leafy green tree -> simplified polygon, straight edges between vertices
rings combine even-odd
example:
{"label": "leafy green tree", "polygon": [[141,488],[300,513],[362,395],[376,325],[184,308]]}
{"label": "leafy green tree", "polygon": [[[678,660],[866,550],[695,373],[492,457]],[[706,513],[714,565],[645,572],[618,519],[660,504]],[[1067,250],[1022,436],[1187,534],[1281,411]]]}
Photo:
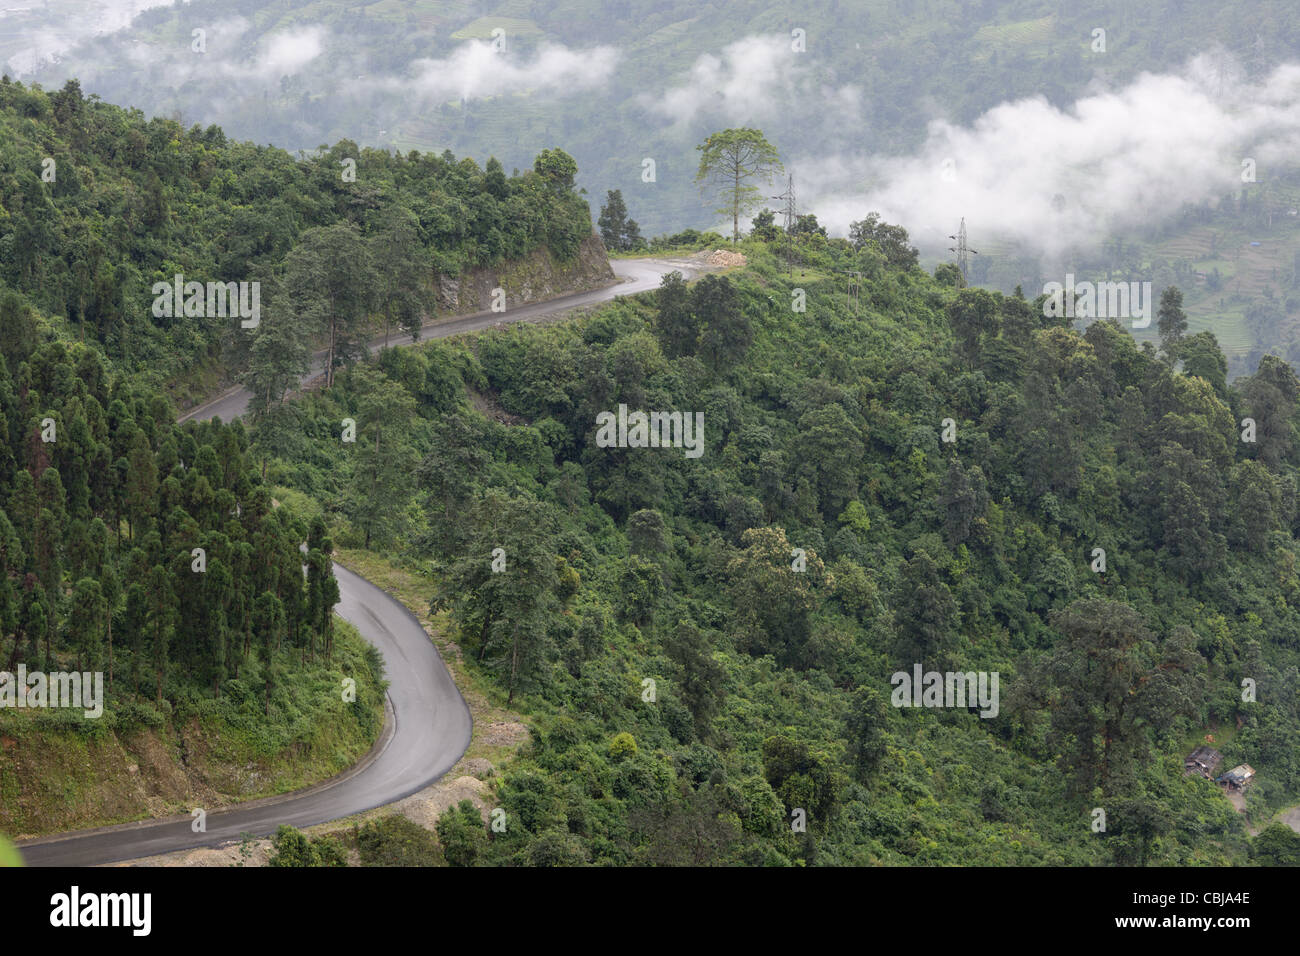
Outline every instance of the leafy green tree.
{"label": "leafy green tree", "polygon": [[488,843],[487,832],[479,812],[470,800],[464,799],[455,806],[447,808],[439,818],[436,825],[437,835],[446,862],[453,867],[472,867],[487,855]]}
{"label": "leafy green tree", "polygon": [[327,657],[331,654],[333,627],[333,610],[339,599],[339,590],[333,571],[332,553],[333,549],[332,539],[323,535],[323,524],[318,516],[313,522],[313,529],[308,541],[307,568],[307,591],[308,657],[313,659],[315,652],[315,636],[320,635],[323,651]]}
{"label": "leafy green tree", "polygon": [[1121,801],[1108,816],[1108,843],[1112,844],[1116,862],[1120,866],[1145,866],[1158,839],[1170,833],[1173,828],[1169,806],[1163,802],[1142,797]]}
{"label": "leafy green tree", "polygon": [[1227,397],[1227,362],[1213,333],[1208,331],[1203,331],[1182,340],[1178,350],[1183,363],[1182,373],[1189,376],[1198,376],[1208,381],[1220,397]]}
{"label": "leafy green tree", "polygon": [[[638,860],[656,866],[720,866],[735,861],[735,853],[746,843],[735,810],[734,790],[715,785],[708,785],[695,789],[683,784],[678,793],[660,799],[629,814],[629,824],[644,844],[638,847]],[[779,801],[774,813],[780,818]]]}
{"label": "leafy green tree", "polygon": [[494,156],[489,158],[485,166],[483,180],[483,186],[487,193],[499,201],[504,201],[510,197],[510,184],[506,177],[502,164]]}
{"label": "leafy green tree", "polygon": [[862,687],[854,694],[846,721],[845,732],[848,743],[848,754],[859,780],[865,783],[886,754],[890,737],[888,725],[889,715],[889,703],[882,694],[870,687]]}
{"label": "leafy green tree", "polygon": [[345,512],[364,534],[364,546],[369,549],[373,540],[388,541],[398,529],[416,464],[416,453],[405,440],[402,425],[415,415],[415,400],[405,388],[366,369],[360,369],[355,373],[362,381],[362,400],[358,409],[359,432],[348,495],[345,500]]}
{"label": "leafy green tree", "polygon": [[940,577],[940,570],[928,553],[919,549],[901,568],[897,584],[890,596],[896,622],[896,653],[900,661],[907,663],[921,663],[926,670],[937,669],[951,648],[959,617],[957,604],[950,590]]}
{"label": "leafy green tree", "polygon": [[1160,537],[1170,565],[1183,579],[1203,577],[1221,562],[1225,552],[1225,536],[1217,529],[1224,525],[1222,482],[1210,464],[1196,457],[1176,441],[1162,444],[1157,475],[1159,498],[1152,511],[1159,517]]}
{"label": "leafy green tree", "polygon": [[492,490],[475,504],[472,526],[476,529],[466,554],[447,568],[430,608],[435,612],[448,609],[480,662],[484,661],[506,675],[508,701],[512,703],[516,692],[534,687],[545,669],[548,640],[547,620],[551,612],[559,606],[560,566],[554,553],[555,517],[552,509],[526,497],[508,497]]}
{"label": "leafy green tree", "polygon": [[737,365],[743,360],[753,342],[753,332],[750,320],[741,307],[737,290],[726,276],[707,275],[690,289],[690,309],[701,329],[699,336],[699,353],[715,371]]}
{"label": "leafy green tree", "polygon": [[703,740],[710,736],[712,721],[723,705],[726,697],[726,669],[714,658],[708,635],[689,621],[683,621],[665,638],[664,651],[679,667],[682,700],[693,717],[696,734]]}
{"label": "leafy green tree", "polygon": [[281,825],[272,839],[273,850],[267,865],[275,867],[339,867],[348,865],[346,850],[338,839],[330,836],[311,838],[291,826]]}
{"label": "leafy green tree", "polygon": [[391,866],[406,867],[443,865],[444,861],[438,851],[438,845],[433,833],[399,814],[393,814],[368,823],[357,830],[357,844],[362,866]]}
{"label": "leafy green tree", "polygon": [[282,603],[273,593],[266,591],[261,594],[253,605],[251,618],[252,632],[258,639],[258,647],[264,682],[264,713],[269,713],[269,704],[274,682],[274,654],[284,635],[285,623],[285,611]]}
{"label": "leafy green tree", "polygon": [[1300,835],[1284,823],[1275,821],[1263,829],[1254,839],[1252,845],[1252,854],[1261,866],[1300,866]]}
{"label": "leafy green tree", "polygon": [[[426,292],[427,280],[423,263],[425,255],[418,238],[418,222],[413,214],[395,203],[379,213],[375,232],[369,244],[375,270],[376,298],[385,318],[385,347],[389,345],[389,333],[394,323],[417,342],[425,314],[430,309]],[[498,162],[495,170],[502,183],[506,182]]]}
{"label": "leafy green tree", "polygon": [[34,310],[13,290],[7,289],[0,293],[0,354],[4,357],[9,368],[16,369],[19,363],[26,360],[38,344],[36,323]]}
{"label": "leafy green tree", "polygon": [[693,355],[696,350],[700,332],[700,322],[693,310],[691,292],[680,272],[672,271],[665,275],[656,294],[657,314],[656,321],[665,353],[671,357]]}
{"label": "leafy green tree", "polygon": [[[811,632],[811,618],[820,601],[819,589],[832,583],[826,574],[824,562],[810,549],[802,549],[803,556],[797,555],[784,530],[778,527],[747,529],[741,536],[743,549],[727,563],[727,573],[733,605],[736,610],[735,623],[745,646],[757,655],[772,653],[787,664],[798,657]],[[803,564],[803,570],[796,570],[796,562]]]}
{"label": "leafy green tree", "polygon": [[550,187],[557,194],[566,194],[572,190],[578,169],[576,162],[568,153],[558,147],[553,149],[544,149],[534,160],[534,170]]}
{"label": "leafy green tree", "polygon": [[97,670],[103,658],[106,614],[107,609],[99,582],[90,578],[83,578],[75,584],[68,623],[69,639],[77,650],[79,670]]}
{"label": "leafy green tree", "polygon": [[1104,794],[1132,792],[1138,762],[1146,755],[1149,746],[1148,727],[1169,727],[1174,717],[1192,712],[1195,703],[1187,694],[1196,657],[1189,653],[1186,634],[1169,644],[1162,656],[1138,613],[1127,605],[1097,598],[1079,600],[1052,615],[1053,626],[1063,634],[1046,663],[1046,674],[1030,679],[1057,689],[1051,693],[1051,741],[1060,754],[1060,769],[1069,776],[1075,793],[1086,793],[1099,786]]}
{"label": "leafy green tree", "polygon": [[361,324],[373,302],[375,286],[371,249],[363,240],[356,226],[349,222],[309,229],[301,235],[297,244],[285,258],[284,286],[296,314],[301,317],[303,330],[325,336],[327,342],[326,387],[332,387],[336,365],[350,362],[362,353],[365,344],[359,339]]}
{"label": "leafy green tree", "polygon": [[310,367],[309,339],[294,315],[290,313],[285,300],[277,297],[270,299],[263,308],[261,320],[250,348],[248,366],[243,381],[252,394],[249,410],[259,419],[276,406],[281,405],[289,392],[297,386]]}
{"label": "leafy green tree", "polygon": [[1257,371],[1245,384],[1243,392],[1257,426],[1256,442],[1258,459],[1271,470],[1276,471],[1281,462],[1292,455],[1295,438],[1293,421],[1300,394],[1300,382],[1290,365],[1273,355],[1265,355],[1261,360]]}
{"label": "leafy green tree", "polygon": [[951,549],[967,542],[977,521],[983,517],[989,504],[989,498],[983,473],[978,464],[971,465],[969,469],[956,456],[950,460],[948,471],[943,483],[939,504],[943,511],[945,541]]}
{"label": "leafy green tree", "polygon": [[982,341],[994,335],[998,328],[996,299],[987,289],[961,289],[947,308],[948,319],[958,341],[958,352],[970,368],[975,368],[980,361]]}
{"label": "leafy green tree", "polygon": [[[43,587],[38,582],[29,593],[29,599],[26,603],[23,622],[23,632],[27,635],[29,642],[29,655],[32,660],[43,660],[47,665],[53,660],[50,647],[50,635],[55,615],[52,613]],[[38,641],[45,640],[45,651],[43,659],[38,654]]]}
{"label": "leafy green tree", "polygon": [[909,235],[905,228],[883,222],[878,213],[872,212],[864,219],[851,223],[850,228],[849,239],[855,250],[863,250],[870,244],[874,244],[884,255],[888,264],[894,268],[907,270],[914,267],[918,264],[919,253],[917,249],[909,245]]}
{"label": "leafy green tree", "polygon": [[856,495],[858,488],[858,469],[864,450],[862,433],[839,403],[831,403],[809,411],[800,418],[798,425],[799,436],[796,447],[802,465],[800,470],[810,476],[824,516],[838,515]]}
{"label": "leafy green tree", "polygon": [[1281,495],[1276,479],[1258,461],[1241,461],[1233,468],[1230,478],[1231,500],[1236,504],[1232,511],[1235,521],[1229,535],[1230,543],[1247,551],[1263,553],[1267,550],[1267,535],[1278,525],[1277,516],[1281,508]]}
{"label": "leafy green tree", "polygon": [[158,478],[156,462],[147,437],[142,429],[136,428],[130,440],[125,492],[128,520],[128,537],[134,542],[137,527],[143,532],[148,532],[155,512],[155,503],[158,490]]}
{"label": "leafy green tree", "polygon": [[625,559],[619,577],[619,585],[625,599],[620,609],[620,618],[640,628],[649,623],[664,592],[664,570],[658,563],[633,553]]}
{"label": "leafy green tree", "polygon": [[627,531],[631,553],[653,557],[670,551],[670,535],[661,513],[654,509],[642,509],[632,514],[628,520]]}
{"label": "leafy green tree", "polygon": [[751,222],[751,237],[766,242],[771,242],[780,236],[781,230],[775,224],[775,213],[770,209],[761,209],[753,218]]}
{"label": "leafy green tree", "polygon": [[21,548],[29,555],[32,551],[37,517],[39,512],[34,479],[27,469],[19,469],[15,476],[7,510],[12,519],[13,525]]}
{"label": "leafy green tree", "polygon": [[809,829],[829,827],[838,809],[841,780],[827,754],[812,750],[807,744],[783,734],[765,738],[762,747],[762,760],[766,779],[784,804],[788,812],[800,809],[806,811]]}
{"label": "leafy green tree", "polygon": [[825,228],[819,225],[816,214],[796,214],[795,221],[791,224],[790,231],[791,235],[797,237],[801,236],[826,238],[827,232]]}

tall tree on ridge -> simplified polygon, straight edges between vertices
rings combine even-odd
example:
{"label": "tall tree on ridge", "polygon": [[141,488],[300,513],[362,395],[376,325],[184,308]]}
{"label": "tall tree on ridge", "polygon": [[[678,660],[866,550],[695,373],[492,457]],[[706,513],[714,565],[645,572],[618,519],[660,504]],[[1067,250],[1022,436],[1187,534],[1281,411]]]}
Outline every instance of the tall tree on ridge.
{"label": "tall tree on ridge", "polygon": [[763,199],[758,188],[751,181],[770,183],[774,174],[783,170],[777,151],[760,130],[747,128],[725,130],[711,134],[705,142],[695,147],[702,154],[695,182],[714,187],[722,201],[716,212],[720,214],[730,214],[733,220],[733,243],[739,240],[739,217],[757,207]]}

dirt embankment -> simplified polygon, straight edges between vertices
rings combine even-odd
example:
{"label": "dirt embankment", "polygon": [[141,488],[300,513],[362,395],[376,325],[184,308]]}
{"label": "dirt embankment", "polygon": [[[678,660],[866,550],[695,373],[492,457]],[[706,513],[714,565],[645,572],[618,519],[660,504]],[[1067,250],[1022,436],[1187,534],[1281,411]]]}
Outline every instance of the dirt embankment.
{"label": "dirt embankment", "polygon": [[[86,736],[62,730],[19,727],[17,719],[7,725],[9,733],[0,734],[0,789],[5,797],[0,809],[0,831],[20,840],[57,832],[185,813],[198,806],[212,812],[245,800],[275,794],[286,780],[291,787],[311,784],[346,766],[352,754],[332,759],[311,756],[302,741],[272,758],[255,758],[215,736],[212,728],[192,718],[179,727],[148,728]],[[365,747],[365,740],[349,741],[355,749]]]}

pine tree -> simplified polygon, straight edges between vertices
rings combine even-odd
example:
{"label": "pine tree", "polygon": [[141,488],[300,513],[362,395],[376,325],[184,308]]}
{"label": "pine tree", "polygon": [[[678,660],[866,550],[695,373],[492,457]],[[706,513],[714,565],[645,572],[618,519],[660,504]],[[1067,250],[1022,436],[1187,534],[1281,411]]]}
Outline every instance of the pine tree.
{"label": "pine tree", "polygon": [[1184,296],[1177,287],[1169,286],[1162,293],[1157,313],[1157,324],[1163,350],[1171,362],[1176,362],[1182,338],[1188,327],[1188,320],[1182,306]]}
{"label": "pine tree", "polygon": [[156,699],[161,702],[163,683],[169,664],[169,649],[174,628],[175,610],[172,601],[172,590],[170,576],[162,566],[155,565],[150,572],[147,592],[149,599],[149,624],[152,640],[151,647],[156,683]]}
{"label": "pine tree", "polygon": [[254,603],[252,614],[252,628],[258,639],[258,649],[264,677],[264,713],[269,713],[269,701],[273,685],[274,649],[279,645],[285,621],[283,605],[271,592],[263,592]]}
{"label": "pine tree", "polygon": [[606,202],[602,207],[597,223],[604,244],[610,251],[622,251],[626,249],[626,237],[628,225],[627,209],[620,190],[608,190]]}
{"label": "pine tree", "polygon": [[98,582],[90,578],[83,578],[76,583],[72,597],[68,623],[69,639],[76,650],[79,670],[98,670],[103,657],[104,622],[106,607],[102,591]]}
{"label": "pine tree", "polygon": [[147,531],[155,511],[158,482],[157,467],[148,439],[143,430],[137,427],[130,440],[125,492],[128,518],[128,539],[134,542],[136,529]]}
{"label": "pine tree", "polygon": [[138,694],[145,660],[145,640],[148,628],[149,612],[149,603],[145,588],[139,583],[132,583],[127,590],[123,624],[129,639],[131,654],[131,689],[133,694]]}

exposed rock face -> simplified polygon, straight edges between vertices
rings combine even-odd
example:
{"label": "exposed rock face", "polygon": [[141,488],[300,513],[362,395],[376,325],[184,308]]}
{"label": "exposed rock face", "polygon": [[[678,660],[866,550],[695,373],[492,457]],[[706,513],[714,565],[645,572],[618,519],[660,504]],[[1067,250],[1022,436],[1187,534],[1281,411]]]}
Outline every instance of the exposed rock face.
{"label": "exposed rock face", "polygon": [[615,279],[606,250],[599,236],[593,233],[582,242],[574,259],[561,263],[545,248],[537,249],[523,259],[504,263],[496,267],[476,267],[465,271],[459,276],[439,276],[437,290],[439,315],[466,314],[489,310],[492,306],[492,290],[499,287],[505,290],[507,308],[609,285]]}

